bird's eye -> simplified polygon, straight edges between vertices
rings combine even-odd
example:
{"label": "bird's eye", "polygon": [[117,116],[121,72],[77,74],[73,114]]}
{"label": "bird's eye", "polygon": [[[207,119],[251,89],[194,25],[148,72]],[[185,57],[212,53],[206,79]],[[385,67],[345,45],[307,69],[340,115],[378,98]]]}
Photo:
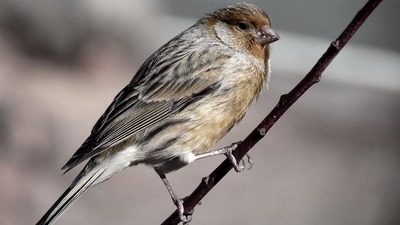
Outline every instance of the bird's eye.
{"label": "bird's eye", "polygon": [[238,29],[239,29],[243,31],[244,31],[248,30],[249,26],[249,25],[244,22],[238,22],[237,25]]}

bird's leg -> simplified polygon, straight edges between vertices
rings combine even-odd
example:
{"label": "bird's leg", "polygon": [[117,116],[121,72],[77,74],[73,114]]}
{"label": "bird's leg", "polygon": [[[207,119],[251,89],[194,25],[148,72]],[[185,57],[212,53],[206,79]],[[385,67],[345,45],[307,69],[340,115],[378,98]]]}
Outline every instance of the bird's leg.
{"label": "bird's leg", "polygon": [[[236,172],[241,172],[245,167],[245,161],[246,160],[242,159],[239,164],[236,159],[233,155],[232,153],[237,147],[241,142],[236,142],[228,146],[218,149],[208,152],[196,155],[196,160],[208,157],[225,154],[226,156],[232,164],[232,165]],[[249,164],[249,168],[247,169],[251,169],[253,165],[253,161],[250,156],[246,153],[247,160]]]}
{"label": "bird's leg", "polygon": [[[174,192],[167,179],[164,173],[161,172],[156,170],[157,173],[160,177],[168,191],[172,199],[178,210],[180,220],[184,223],[182,224],[189,224],[189,223],[191,220],[192,219],[190,214],[187,216],[184,215],[184,211],[183,200],[178,197]],[[191,213],[193,212],[188,212]]]}

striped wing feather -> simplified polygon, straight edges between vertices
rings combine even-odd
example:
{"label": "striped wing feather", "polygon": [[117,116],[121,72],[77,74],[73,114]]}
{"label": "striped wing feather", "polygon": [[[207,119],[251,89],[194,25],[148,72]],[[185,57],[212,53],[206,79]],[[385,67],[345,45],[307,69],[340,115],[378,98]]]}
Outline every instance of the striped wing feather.
{"label": "striped wing feather", "polygon": [[[90,135],[87,139],[66,164],[63,168],[66,172],[74,167],[81,162],[102,152],[107,150],[137,133],[158,123],[164,119],[181,111],[187,106],[205,95],[209,94],[219,87],[219,84],[215,74],[220,72],[217,61],[225,60],[227,56],[220,55],[211,59],[206,49],[203,53],[198,51],[185,53],[177,51],[175,54],[168,53],[174,42],[172,41],[164,46],[145,62],[139,70],[133,79],[115,98],[111,104],[97,122],[94,127]],[[161,57],[165,58],[166,53],[171,54],[169,63],[158,59]],[[175,69],[189,66],[193,67],[190,69]]]}

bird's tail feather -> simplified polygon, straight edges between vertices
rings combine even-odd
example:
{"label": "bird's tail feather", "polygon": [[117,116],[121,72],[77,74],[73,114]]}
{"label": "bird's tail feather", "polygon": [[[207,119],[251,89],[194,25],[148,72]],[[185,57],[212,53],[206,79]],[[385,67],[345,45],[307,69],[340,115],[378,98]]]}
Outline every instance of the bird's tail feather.
{"label": "bird's tail feather", "polygon": [[[93,185],[96,180],[103,174],[106,169],[101,167],[96,170],[92,170],[86,174],[80,177],[80,179],[74,181],[72,184],[61,196],[46,213],[39,221],[36,225],[49,225],[53,223],[60,216],[64,213],[67,208],[79,198],[89,187]],[[83,174],[86,171],[82,171]]]}

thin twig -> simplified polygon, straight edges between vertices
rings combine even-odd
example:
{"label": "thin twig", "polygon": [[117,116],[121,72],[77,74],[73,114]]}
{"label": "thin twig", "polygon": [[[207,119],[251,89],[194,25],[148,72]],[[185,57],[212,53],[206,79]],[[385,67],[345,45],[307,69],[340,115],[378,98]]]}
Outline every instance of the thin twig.
{"label": "thin twig", "polygon": [[[278,103],[275,107],[269,114],[246,138],[237,148],[234,152],[234,155],[239,162],[246,154],[259,140],[263,138],[268,131],[296,100],[300,98],[311,86],[320,81],[322,73],[340,51],[352,37],[358,29],[365,21],[376,7],[383,1],[381,0],[369,0],[366,4],[356,15],[350,23],[337,39],[333,42],[311,70],[295,88],[287,94],[282,95]],[[185,212],[192,211],[194,208],[207,193],[233,168],[229,160],[224,160],[210,175],[202,179],[201,183],[199,185],[185,201],[184,204]],[[174,211],[161,225],[179,224],[178,212]]]}

